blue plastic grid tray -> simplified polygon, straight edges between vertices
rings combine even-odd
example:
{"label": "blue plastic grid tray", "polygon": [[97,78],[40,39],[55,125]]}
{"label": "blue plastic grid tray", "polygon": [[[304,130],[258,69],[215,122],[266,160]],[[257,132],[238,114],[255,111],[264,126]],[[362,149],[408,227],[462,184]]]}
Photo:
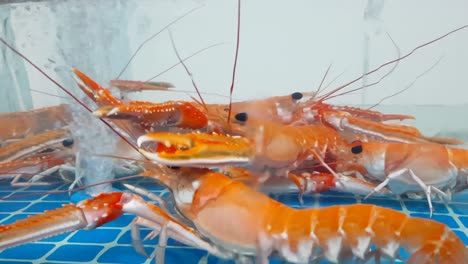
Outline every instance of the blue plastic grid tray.
{"label": "blue plastic grid tray", "polygon": [[[49,238],[36,242],[4,250],[0,254],[0,264],[11,263],[142,263],[154,263],[154,259],[144,257],[135,252],[131,244],[129,224],[135,216],[127,214],[95,230],[82,230]],[[7,224],[32,214],[37,214],[47,210],[59,207],[70,202],[70,198],[67,193],[57,194],[49,194],[25,197],[24,194],[34,194],[42,191],[59,190],[64,190],[68,188],[68,184],[61,184],[53,186],[34,186],[21,188],[11,187],[7,182],[0,182],[0,197],[11,195],[22,197],[4,201],[0,201],[0,224]],[[320,194],[304,196],[304,207],[322,207],[340,204],[369,203],[392,208],[406,213],[412,216],[429,217],[427,204],[425,200],[420,201],[401,199],[370,198],[364,201],[359,197],[348,194],[329,192]],[[445,223],[468,245],[468,191],[453,196],[453,201],[446,205],[438,202],[434,202],[435,212],[432,219]],[[170,239],[166,253],[166,263],[235,263],[231,261],[224,261],[208,255],[204,251],[186,246]],[[164,189],[152,182],[144,180],[130,182],[161,195]],[[273,197],[289,205],[295,207],[301,207],[295,194],[289,194]],[[156,240],[144,241],[146,251],[149,255],[155,250]],[[149,229],[142,229],[142,237],[149,233]],[[120,183],[114,186],[120,188]],[[274,260],[270,263],[278,262]]]}

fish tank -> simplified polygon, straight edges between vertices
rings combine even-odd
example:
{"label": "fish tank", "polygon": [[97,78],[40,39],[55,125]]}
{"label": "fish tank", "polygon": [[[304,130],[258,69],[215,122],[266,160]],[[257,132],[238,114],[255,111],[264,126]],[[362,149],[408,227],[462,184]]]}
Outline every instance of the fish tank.
{"label": "fish tank", "polygon": [[[466,120],[468,101],[467,85],[468,37],[467,2],[381,0],[353,1],[236,1],[102,0],[94,1],[53,0],[35,1],[5,0],[0,3],[0,50],[0,263],[150,263],[161,261],[161,252],[165,252],[164,263],[256,263],[256,247],[237,241],[235,245],[219,236],[240,225],[246,210],[238,207],[239,217],[232,215],[227,223],[212,223],[207,227],[220,226],[224,233],[209,232],[198,217],[188,218],[177,205],[182,201],[163,184],[141,174],[160,165],[157,161],[146,162],[135,145],[146,132],[189,133],[191,129],[181,128],[176,115],[161,114],[156,128],[146,129],[148,124],[125,122],[136,116],[135,111],[116,119],[117,106],[133,102],[145,112],[165,104],[188,102],[195,108],[182,114],[192,114],[204,105],[221,105],[221,115],[233,117],[245,110],[242,104],[231,113],[228,104],[270,98],[276,108],[283,102],[273,96],[309,95],[339,111],[351,111],[344,124],[353,129],[351,107],[414,118],[378,122],[385,134],[392,128],[410,127],[420,131],[415,142],[401,144],[428,144],[447,153],[468,151],[468,124]],[[397,168],[411,170],[414,161],[420,160],[418,167],[445,184],[434,186],[446,199],[431,198],[433,213],[429,208],[424,189],[410,195],[401,190],[407,185],[391,189],[392,195],[366,195],[345,184],[345,191],[335,188],[305,193],[299,200],[297,186],[289,180],[271,188],[252,187],[248,192],[265,193],[270,198],[298,211],[335,206],[373,205],[391,209],[393,214],[424,219],[435,225],[441,224],[463,244],[468,246],[468,193],[465,189],[468,168],[462,165],[466,156],[457,159],[427,150],[422,154],[394,154],[409,162]],[[100,193],[122,193],[143,196],[146,203],[159,206],[176,223],[193,232],[195,241],[160,226],[157,232],[143,226],[140,236],[135,236],[135,214],[127,211],[95,228],[85,225],[69,229],[63,227],[69,219],[61,211],[41,224],[35,219],[67,204],[80,204]],[[403,250],[378,260],[382,251],[375,245],[366,248],[365,261],[344,245],[348,239],[327,242],[328,249],[314,250],[307,260],[313,263],[332,263],[333,256],[340,261],[351,254],[351,263],[403,263],[414,252]],[[268,262],[298,262],[297,244],[288,249],[274,248]],[[369,193],[397,170],[384,166],[381,180],[373,174]],[[332,123],[323,125],[341,135],[346,132]],[[249,106],[269,114],[257,100]],[[112,93],[113,102],[103,100],[105,91]],[[400,184],[417,184],[416,176],[409,182],[395,180]],[[100,91],[85,92],[95,82]],[[364,132],[377,136],[366,122]],[[90,208],[108,207],[109,202],[104,201]],[[251,196],[239,196],[247,207]],[[171,167],[190,167],[191,163],[184,162]],[[110,105],[105,115],[95,111]],[[383,144],[393,141],[386,137],[377,141]],[[302,158],[311,159],[315,147]],[[358,176],[346,176],[360,184]],[[227,254],[222,257],[216,255],[217,249]],[[359,152],[366,151],[366,138]],[[301,129],[305,124],[286,126]],[[210,167],[215,170],[226,168],[222,165]],[[200,183],[195,181],[191,183],[196,190]],[[291,234],[284,232],[284,243]]]}

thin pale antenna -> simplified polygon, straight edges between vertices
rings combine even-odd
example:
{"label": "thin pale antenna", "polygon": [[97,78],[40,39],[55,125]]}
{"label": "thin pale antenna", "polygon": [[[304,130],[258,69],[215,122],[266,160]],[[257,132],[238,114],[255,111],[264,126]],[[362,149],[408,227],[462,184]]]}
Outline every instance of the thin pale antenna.
{"label": "thin pale antenna", "polygon": [[202,103],[206,110],[206,105],[201,95],[191,72],[183,61],[179,54],[175,44],[175,42],[173,38],[172,31],[169,29],[168,31],[172,46],[177,57],[184,68],[186,72],[189,76],[194,87]]}
{"label": "thin pale antenna", "polygon": [[232,105],[232,96],[234,87],[236,72],[238,57],[240,41],[240,25],[241,5],[241,0],[238,0],[238,5],[237,24],[238,22],[237,30],[236,49],[234,62],[232,74],[232,80],[230,90],[230,94],[229,98],[230,98],[229,104],[228,119],[228,125],[230,122],[231,111]]}
{"label": "thin pale antenna", "polygon": [[53,97],[59,98],[67,100],[70,100],[70,98],[68,97],[58,95],[49,93],[47,92],[37,90],[30,88],[29,90],[33,92],[35,92],[41,94],[47,95]]}
{"label": "thin pale antenna", "polygon": [[444,57],[440,57],[430,68],[427,69],[416,77],[414,80],[403,89],[389,96],[387,96],[383,98],[377,103],[368,108],[368,110],[369,110],[377,106],[383,102],[383,101],[400,94],[404,92],[414,85],[418,80],[419,79],[428,73],[438,65],[443,58]]}
{"label": "thin pale antenna", "polygon": [[333,83],[346,72],[344,71],[343,71],[334,78],[326,85],[325,85],[323,90],[321,91],[324,91],[332,85],[332,83]]}
{"label": "thin pale antenna", "polygon": [[203,52],[209,49],[214,47],[223,45],[227,44],[227,42],[223,42],[221,43],[217,43],[204,48],[197,51],[191,55],[187,57],[184,58],[178,62],[174,64],[165,70],[154,76],[146,80],[145,82],[149,82],[153,80],[167,72],[177,66],[183,62],[184,62],[198,54]]}
{"label": "thin pale antenna", "polygon": [[441,36],[437,38],[422,44],[416,47],[402,57],[392,60],[383,64],[382,64],[376,68],[347,83],[335,89],[325,96],[327,97],[332,94],[360,80],[366,76],[378,71],[384,67],[404,59],[411,55],[418,50],[422,48],[440,40],[458,31],[468,28],[468,25],[465,25],[446,33]]}
{"label": "thin pale antenna", "polygon": [[[385,78],[395,71],[401,60],[397,60],[396,62],[390,71],[389,71],[384,75],[377,81],[370,84],[366,84],[361,86],[361,87],[356,88],[349,91],[343,92],[339,94],[333,95],[328,97],[324,97],[323,100],[338,97],[342,95],[350,94],[357,91],[365,89],[365,88],[373,86],[378,84]],[[386,33],[387,35],[392,42],[397,51],[398,55],[398,58],[402,57],[401,56],[401,51],[399,47],[395,41],[393,39],[387,31]]]}
{"label": "thin pale antenna", "polygon": [[328,74],[330,69],[331,69],[332,63],[330,63],[324,75],[318,88],[317,93],[321,90],[323,84]]}
{"label": "thin pale antenna", "polygon": [[183,18],[204,6],[205,5],[201,5],[192,9],[187,12],[170,23],[168,24],[159,31],[148,38],[139,45],[139,46],[132,55],[128,62],[127,63],[115,79],[118,80],[123,74],[130,64],[133,59],[135,58],[138,53],[143,47],[145,45],[150,41],[157,36],[162,32]]}
{"label": "thin pale antenna", "polygon": [[311,99],[314,100],[317,95],[318,95],[322,88],[322,86],[328,74],[330,69],[331,69],[332,63],[330,63],[320,83],[320,84],[315,93],[312,97]]}

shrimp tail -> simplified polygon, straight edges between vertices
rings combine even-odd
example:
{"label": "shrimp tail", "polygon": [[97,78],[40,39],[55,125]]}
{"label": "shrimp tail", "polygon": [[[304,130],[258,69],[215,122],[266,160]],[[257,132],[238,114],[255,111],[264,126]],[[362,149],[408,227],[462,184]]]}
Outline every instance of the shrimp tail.
{"label": "shrimp tail", "polygon": [[468,250],[455,233],[454,233],[446,226],[440,223],[426,219],[416,218],[409,218],[405,228],[407,234],[405,239],[407,248],[412,253],[406,263],[413,264],[448,263],[465,263],[468,259]]}

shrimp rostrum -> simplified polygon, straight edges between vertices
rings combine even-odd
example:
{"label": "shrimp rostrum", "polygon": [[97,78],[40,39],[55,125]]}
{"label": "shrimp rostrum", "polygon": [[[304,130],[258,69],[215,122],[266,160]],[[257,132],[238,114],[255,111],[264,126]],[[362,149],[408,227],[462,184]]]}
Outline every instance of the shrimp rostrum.
{"label": "shrimp rostrum", "polygon": [[[410,255],[406,263],[465,263],[468,258],[468,251],[459,237],[443,224],[429,219],[409,217],[401,212],[373,205],[358,204],[323,208],[295,209],[278,202],[259,192],[218,172],[207,169],[181,168],[176,170],[162,169],[158,171],[148,171],[144,173],[169,187],[173,194],[177,211],[193,224],[193,228],[185,226],[152,204],[145,202],[140,196],[127,193],[103,194],[89,201],[84,201],[77,206],[69,205],[46,213],[42,216],[34,216],[6,226],[0,226],[0,249],[35,240],[62,232],[82,228],[92,228],[114,219],[124,212],[134,213],[139,216],[133,223],[134,232],[139,224],[152,228],[155,234],[159,234],[159,245],[164,246],[168,235],[184,243],[207,250],[212,254],[226,258],[230,258],[241,255],[245,257],[256,257],[260,263],[268,263],[269,256],[276,253],[289,262],[302,263],[314,262],[323,259],[336,263],[351,260],[367,260],[373,258],[399,258],[398,251],[402,246]],[[143,249],[140,242],[138,232],[134,233],[134,244],[139,252]],[[163,247],[159,247],[157,257],[160,262],[163,258]]]}

